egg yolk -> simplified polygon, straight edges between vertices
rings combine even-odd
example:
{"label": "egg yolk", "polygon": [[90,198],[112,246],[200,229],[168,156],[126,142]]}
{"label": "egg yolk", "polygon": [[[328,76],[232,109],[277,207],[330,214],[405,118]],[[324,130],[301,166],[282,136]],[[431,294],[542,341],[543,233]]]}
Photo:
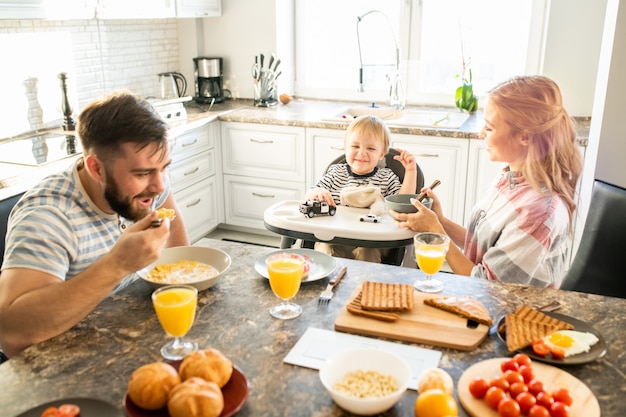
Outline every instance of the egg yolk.
{"label": "egg yolk", "polygon": [[560,334],[558,333],[554,333],[556,334],[552,334],[549,338],[549,341],[555,345],[563,348],[567,348],[571,347],[574,343],[574,339],[567,335]]}

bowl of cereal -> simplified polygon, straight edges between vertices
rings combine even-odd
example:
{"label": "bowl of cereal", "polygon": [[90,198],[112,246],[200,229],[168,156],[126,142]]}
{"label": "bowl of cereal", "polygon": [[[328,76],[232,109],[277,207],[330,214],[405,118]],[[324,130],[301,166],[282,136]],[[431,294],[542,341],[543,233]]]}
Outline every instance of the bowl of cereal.
{"label": "bowl of cereal", "polygon": [[181,246],[163,249],[159,259],[137,272],[137,275],[155,289],[166,285],[177,284],[188,284],[194,286],[200,291],[206,290],[217,283],[230,267],[232,258],[225,252],[214,248],[195,246]]}
{"label": "bowl of cereal", "polygon": [[344,410],[357,415],[372,415],[382,413],[395,405],[407,389],[411,376],[411,370],[409,364],[402,358],[395,354],[381,349],[365,348],[344,350],[327,359],[320,369],[319,373],[321,382],[335,403]]}

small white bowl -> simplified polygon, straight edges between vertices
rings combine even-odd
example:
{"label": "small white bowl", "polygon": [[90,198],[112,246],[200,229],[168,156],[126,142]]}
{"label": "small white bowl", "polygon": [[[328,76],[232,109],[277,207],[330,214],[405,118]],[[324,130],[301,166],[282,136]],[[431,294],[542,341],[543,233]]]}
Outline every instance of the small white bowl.
{"label": "small white bowl", "polygon": [[[336,354],[329,358],[320,369],[319,373],[321,382],[337,405],[348,412],[358,415],[372,415],[384,412],[396,404],[407,389],[411,376],[411,369],[408,363],[402,358],[390,352],[379,349],[367,348],[346,350]],[[370,371],[375,371],[385,375],[390,375],[394,377],[398,386],[398,390],[384,397],[372,398],[360,398],[339,392],[333,388],[335,384],[344,378],[346,374],[357,370]]]}
{"label": "small white bowl", "polygon": [[137,275],[154,289],[167,285],[171,285],[171,282],[156,282],[147,279],[147,275],[152,269],[158,265],[170,263],[175,263],[182,260],[197,261],[212,266],[218,270],[218,274],[210,278],[191,282],[184,283],[193,286],[200,291],[206,290],[217,283],[230,267],[231,263],[231,257],[225,252],[221,250],[213,248],[197,246],[181,246],[177,247],[166,248],[162,251],[159,259],[137,272]]}

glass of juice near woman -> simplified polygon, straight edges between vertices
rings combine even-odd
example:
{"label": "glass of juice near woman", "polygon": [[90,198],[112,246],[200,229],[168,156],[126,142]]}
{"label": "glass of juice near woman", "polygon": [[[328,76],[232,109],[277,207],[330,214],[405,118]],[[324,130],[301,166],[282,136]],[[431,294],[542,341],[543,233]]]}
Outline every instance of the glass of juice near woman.
{"label": "glass of juice near woman", "polygon": [[431,277],[440,270],[444,263],[449,246],[450,238],[446,235],[435,233],[419,233],[414,236],[414,243],[416,262],[419,267],[426,275],[425,279],[418,280],[414,283],[414,287],[421,292],[435,293],[442,291],[444,287],[442,282]]}
{"label": "glass of juice near woman", "polygon": [[167,335],[174,338],[173,340],[164,345],[161,349],[161,353],[164,358],[172,360],[182,359],[183,357],[197,349],[198,345],[194,342],[184,339],[184,337],[192,326],[195,317],[197,302],[197,297],[198,289],[191,285],[170,285],[159,288],[152,293],[152,301],[159,320]]}
{"label": "glass of juice near woman", "polygon": [[305,259],[301,256],[296,254],[283,252],[270,255],[266,259],[270,286],[275,295],[281,300],[281,303],[271,308],[269,313],[274,317],[280,319],[290,319],[298,317],[302,312],[302,308],[298,305],[290,301],[296,295],[299,290],[304,270]]}

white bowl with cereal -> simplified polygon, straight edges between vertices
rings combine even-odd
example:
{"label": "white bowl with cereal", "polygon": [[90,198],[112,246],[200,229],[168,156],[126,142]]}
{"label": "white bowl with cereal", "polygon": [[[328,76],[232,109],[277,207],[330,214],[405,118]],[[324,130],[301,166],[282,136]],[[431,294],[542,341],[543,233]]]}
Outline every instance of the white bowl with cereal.
{"label": "white bowl with cereal", "polygon": [[232,258],[225,252],[214,248],[194,246],[169,247],[163,250],[159,259],[137,272],[137,275],[155,289],[166,285],[177,284],[188,284],[194,286],[200,291],[206,290],[217,283],[230,267]]}
{"label": "white bowl with cereal", "polygon": [[385,350],[368,348],[346,350],[329,357],[319,371],[321,382],[335,403],[344,410],[357,415],[372,415],[384,412],[395,405],[407,389],[411,376],[411,370],[409,364],[401,357]]}

